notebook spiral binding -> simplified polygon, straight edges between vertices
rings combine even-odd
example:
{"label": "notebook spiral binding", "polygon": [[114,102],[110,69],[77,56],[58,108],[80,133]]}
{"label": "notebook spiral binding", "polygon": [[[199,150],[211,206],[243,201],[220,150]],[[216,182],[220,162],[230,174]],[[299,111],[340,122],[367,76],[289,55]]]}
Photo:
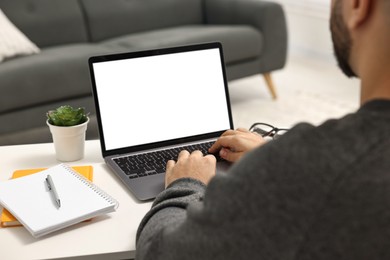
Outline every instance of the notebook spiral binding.
{"label": "notebook spiral binding", "polygon": [[65,169],[75,177],[79,179],[82,183],[86,185],[100,196],[111,204],[115,204],[115,210],[119,205],[119,204],[116,200],[101,189],[97,186],[91,182],[83,176],[74,171],[74,170],[67,165],[63,164],[62,164]]}

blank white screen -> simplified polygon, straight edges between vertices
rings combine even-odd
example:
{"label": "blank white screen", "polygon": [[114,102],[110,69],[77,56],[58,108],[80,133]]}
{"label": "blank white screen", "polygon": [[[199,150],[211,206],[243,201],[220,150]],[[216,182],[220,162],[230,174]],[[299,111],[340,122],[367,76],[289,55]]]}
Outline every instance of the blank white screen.
{"label": "blank white screen", "polygon": [[94,63],[93,66],[106,149],[109,150],[162,141],[225,130],[230,127],[219,49],[210,49],[172,54]]}

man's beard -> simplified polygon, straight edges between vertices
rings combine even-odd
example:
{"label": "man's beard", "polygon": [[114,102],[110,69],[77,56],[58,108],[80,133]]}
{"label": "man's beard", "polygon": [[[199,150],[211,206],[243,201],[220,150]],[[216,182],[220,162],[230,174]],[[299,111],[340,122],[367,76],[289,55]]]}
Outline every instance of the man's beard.
{"label": "man's beard", "polygon": [[356,77],[356,75],[352,69],[349,63],[351,49],[352,43],[350,35],[348,30],[343,20],[342,11],[342,0],[337,0],[331,14],[330,27],[333,43],[333,47],[338,64],[340,68],[347,77]]}

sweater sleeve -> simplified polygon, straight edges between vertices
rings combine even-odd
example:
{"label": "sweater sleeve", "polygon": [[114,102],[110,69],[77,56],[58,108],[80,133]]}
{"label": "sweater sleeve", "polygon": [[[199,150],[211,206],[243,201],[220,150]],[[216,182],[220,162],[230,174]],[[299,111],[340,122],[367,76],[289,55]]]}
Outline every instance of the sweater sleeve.
{"label": "sweater sleeve", "polygon": [[156,259],[154,255],[158,254],[158,248],[152,244],[162,237],[162,233],[168,228],[171,229],[178,226],[186,217],[186,210],[189,204],[192,203],[200,202],[203,198],[205,187],[203,183],[197,180],[189,178],[183,178],[175,181],[165,190],[157,196],[152,206],[152,208],[146,215],[141,222],[137,232],[137,259],[150,259]]}
{"label": "sweater sleeve", "polygon": [[[181,179],[174,182],[156,198],[151,210],[147,214],[141,223],[137,235],[136,259],[167,259],[171,260],[180,259],[252,259],[256,255],[258,259],[268,259],[278,256],[289,256],[302,240],[302,233],[307,227],[311,215],[309,214],[316,202],[316,187],[309,184],[310,180],[319,183],[310,177],[304,184],[301,180],[307,176],[291,173],[285,170],[281,160],[291,161],[297,163],[297,158],[279,155],[281,149],[301,149],[290,145],[290,141],[285,141],[281,138],[246,155],[240,162],[233,165],[228,173],[215,176],[210,182],[207,188],[198,181],[191,179]],[[297,203],[297,192],[300,188],[303,199]],[[291,139],[303,139],[302,135],[298,129],[297,135]],[[289,182],[297,182],[299,186],[290,186]],[[311,126],[305,125],[301,129],[311,129]]]}

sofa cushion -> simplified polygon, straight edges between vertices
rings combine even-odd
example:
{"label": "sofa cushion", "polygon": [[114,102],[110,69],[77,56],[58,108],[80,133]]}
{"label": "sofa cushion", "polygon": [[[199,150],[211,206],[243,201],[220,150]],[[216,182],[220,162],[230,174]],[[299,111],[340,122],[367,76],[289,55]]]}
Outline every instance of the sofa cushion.
{"label": "sofa cushion", "polygon": [[88,40],[88,36],[81,9],[77,0],[0,0],[0,7],[10,20],[32,41],[40,47],[52,46],[54,45],[81,42],[85,42]]}
{"label": "sofa cushion", "polygon": [[92,41],[99,41],[113,37],[142,31],[151,30],[175,26],[190,24],[198,24],[203,23],[202,0],[80,0],[84,6],[86,17],[89,26]]}
{"label": "sofa cushion", "polygon": [[37,143],[52,142],[52,137],[48,127],[46,124],[46,112],[54,109],[64,104],[68,104],[74,107],[84,107],[90,114],[89,116],[90,120],[87,131],[87,139],[98,139],[98,133],[93,98],[89,96],[85,97],[59,100],[53,103],[41,104],[40,106],[30,107],[28,109],[24,109],[4,114],[0,114],[0,122],[13,122],[9,124],[3,123],[0,129],[0,145],[5,145],[21,143]]}
{"label": "sofa cushion", "polygon": [[1,93],[8,93],[5,95],[0,95],[0,114],[20,109],[25,109],[31,106],[44,104],[59,100],[63,100],[91,94],[91,86],[88,65],[88,58],[91,56],[112,52],[103,46],[88,44],[74,44],[48,48],[43,49],[40,54],[26,57],[22,57],[10,60],[1,64],[0,69],[0,89]]}
{"label": "sofa cushion", "polygon": [[192,44],[197,43],[218,41],[223,44],[225,63],[233,63],[248,59],[255,59],[261,54],[263,45],[263,38],[262,33],[252,27],[238,25],[232,26],[212,25],[191,25],[159,30],[144,32],[116,38],[102,42],[102,44],[110,48],[124,51],[130,51],[141,50]]}
{"label": "sofa cushion", "polygon": [[26,37],[17,27],[13,25],[0,9],[0,39],[1,37],[0,46],[0,62],[7,58],[8,58],[20,55],[26,55],[40,52],[39,51],[39,48]]}

